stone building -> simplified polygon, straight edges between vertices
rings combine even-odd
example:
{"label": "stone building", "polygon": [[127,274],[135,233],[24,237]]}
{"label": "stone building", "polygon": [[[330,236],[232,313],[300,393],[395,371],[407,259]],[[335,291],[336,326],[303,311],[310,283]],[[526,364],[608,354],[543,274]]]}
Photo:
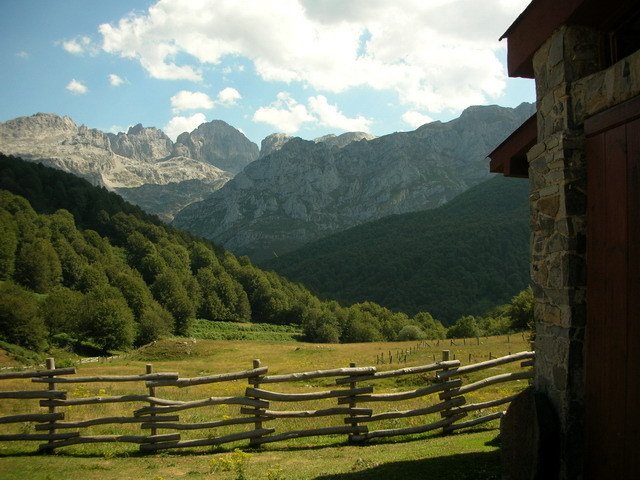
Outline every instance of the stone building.
{"label": "stone building", "polygon": [[530,179],[531,275],[535,298],[536,339],[536,366],[535,391],[549,398],[560,422],[560,478],[618,479],[640,478],[640,1],[634,0],[533,0],[502,37],[507,39],[509,76],[536,78],[537,113],[491,153],[491,171]]}

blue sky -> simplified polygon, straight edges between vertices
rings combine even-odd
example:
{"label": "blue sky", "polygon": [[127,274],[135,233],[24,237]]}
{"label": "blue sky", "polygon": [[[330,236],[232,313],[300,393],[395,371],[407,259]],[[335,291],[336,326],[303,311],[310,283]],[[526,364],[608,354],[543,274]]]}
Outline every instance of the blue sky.
{"label": "blue sky", "polygon": [[0,121],[43,111],[71,116],[77,123],[115,133],[137,123],[164,129],[172,138],[206,120],[221,119],[241,130],[255,143],[274,131],[311,139],[329,133],[359,130],[377,135],[410,130],[430,120],[447,120],[457,117],[466,106],[478,104],[518,105],[523,101],[535,101],[533,81],[507,78],[505,65],[506,45],[497,40],[526,5],[528,0],[262,0],[55,0],[3,0],[0,21]]}

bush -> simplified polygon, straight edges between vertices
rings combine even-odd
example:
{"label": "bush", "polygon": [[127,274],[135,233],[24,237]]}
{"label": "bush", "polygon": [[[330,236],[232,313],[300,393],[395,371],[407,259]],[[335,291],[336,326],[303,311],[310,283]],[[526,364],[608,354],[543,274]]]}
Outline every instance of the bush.
{"label": "bush", "polygon": [[464,316],[456,321],[456,323],[449,328],[447,334],[447,338],[469,338],[476,337],[480,336],[481,332],[476,319],[472,316]]}
{"label": "bush", "polygon": [[78,328],[78,311],[83,298],[83,294],[58,285],[52,289],[44,300],[40,303],[40,309],[41,315],[47,325],[50,335],[55,335],[60,333],[77,334]]}
{"label": "bush", "polygon": [[35,296],[30,292],[11,282],[0,283],[0,338],[10,343],[37,351],[45,348],[48,334],[47,329],[39,311],[38,303]]}
{"label": "bush", "polygon": [[418,326],[412,325],[407,325],[401,329],[397,337],[397,340],[400,341],[421,340],[426,338],[425,332],[421,330]]}
{"label": "bush", "polygon": [[90,340],[99,347],[106,350],[125,349],[132,346],[135,333],[135,326],[133,314],[119,290],[110,286],[101,286],[92,290],[85,295],[80,305],[79,318],[79,328],[85,338]]}
{"label": "bush", "polygon": [[157,302],[153,301],[150,305],[145,308],[140,317],[138,326],[138,330],[135,342],[135,346],[140,346],[170,335],[173,330],[173,318],[170,313],[163,309]]}
{"label": "bush", "polygon": [[49,241],[44,239],[39,238],[32,242],[22,244],[18,251],[16,260],[14,280],[38,293],[44,293],[54,286],[60,283],[62,279],[62,270],[59,258],[55,250]]}

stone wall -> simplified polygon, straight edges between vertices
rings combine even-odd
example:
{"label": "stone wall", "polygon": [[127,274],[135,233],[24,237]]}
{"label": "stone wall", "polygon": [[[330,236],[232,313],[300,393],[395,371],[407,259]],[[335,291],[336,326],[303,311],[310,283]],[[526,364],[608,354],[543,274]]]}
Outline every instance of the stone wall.
{"label": "stone wall", "polygon": [[563,432],[561,478],[579,478],[582,464],[584,396],[584,350],[583,345],[586,314],[586,169],[584,146],[583,117],[575,116],[578,106],[573,92],[574,82],[603,68],[601,34],[586,28],[565,26],[557,30],[534,56],[537,98],[538,143],[528,152],[529,168],[532,238],[531,243],[531,277],[535,297],[536,339],[536,390],[549,397],[557,412]]}
{"label": "stone wall", "polygon": [[536,53],[533,60],[536,82],[537,103],[538,143],[528,152],[532,235],[531,242],[531,274],[535,300],[536,336],[536,370],[535,389],[550,399],[560,419],[563,440],[561,447],[561,478],[580,478],[582,474],[584,435],[584,343],[586,323],[586,189],[587,185],[584,126],[585,119],[640,94],[640,51],[608,68],[604,68],[605,37],[600,33],[580,26],[563,26],[554,33]]}

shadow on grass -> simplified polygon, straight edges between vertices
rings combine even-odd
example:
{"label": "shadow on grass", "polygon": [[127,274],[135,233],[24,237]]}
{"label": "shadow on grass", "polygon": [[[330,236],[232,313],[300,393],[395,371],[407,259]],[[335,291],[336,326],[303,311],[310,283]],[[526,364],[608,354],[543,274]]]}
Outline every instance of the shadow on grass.
{"label": "shadow on grass", "polygon": [[361,470],[346,473],[316,477],[316,480],[402,480],[434,478],[440,480],[499,480],[501,476],[500,452],[498,450],[491,452],[479,452],[463,454],[458,454],[412,461],[392,462],[368,468],[364,464]]}

